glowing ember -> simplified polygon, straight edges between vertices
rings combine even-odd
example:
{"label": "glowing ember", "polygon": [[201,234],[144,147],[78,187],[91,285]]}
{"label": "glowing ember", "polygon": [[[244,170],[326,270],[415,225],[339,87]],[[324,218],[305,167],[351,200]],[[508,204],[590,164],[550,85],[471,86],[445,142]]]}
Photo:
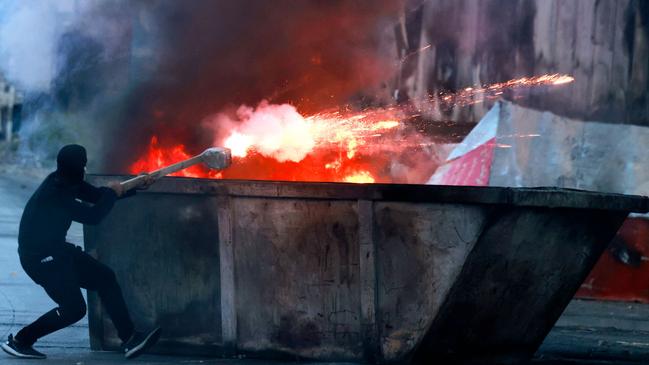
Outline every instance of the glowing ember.
{"label": "glowing ember", "polygon": [[[231,167],[219,173],[198,166],[179,172],[175,176],[218,178],[300,181],[321,181],[363,183],[394,182],[391,174],[395,171],[400,174],[407,170],[410,156],[418,155],[420,160],[430,161],[432,142],[420,132],[407,129],[407,125],[401,122],[420,113],[407,106],[398,106],[352,111],[346,109],[325,111],[309,116],[302,115],[290,104],[274,105],[264,101],[255,108],[243,106],[238,109],[235,116],[218,114],[205,123],[215,134],[214,145],[230,148],[234,159]],[[532,87],[564,85],[573,82],[574,78],[568,75],[551,74],[512,80],[480,87],[467,87],[455,93],[447,93],[432,97],[431,101],[454,106],[462,106],[498,98],[507,90]],[[182,144],[162,148],[154,135],[146,154],[129,167],[131,173],[154,170],[190,157]],[[418,177],[404,181],[421,183]],[[426,179],[429,172],[422,172]]]}
{"label": "glowing ember", "polygon": [[343,182],[356,183],[373,183],[376,181],[375,180],[369,172],[365,171],[361,171],[354,174],[347,176],[343,178]]}
{"label": "glowing ember", "polygon": [[[463,106],[480,103],[486,100],[493,100],[501,97],[505,91],[510,90],[547,86],[558,86],[568,84],[574,82],[574,77],[568,75],[554,74],[548,74],[539,76],[519,78],[500,83],[491,84],[480,87],[468,87],[456,93],[443,93],[438,96],[443,104],[448,107],[453,106]],[[430,96],[433,100],[436,98]]]}
{"label": "glowing ember", "polygon": [[559,75],[559,76],[555,78],[555,80],[551,83],[554,85],[560,85],[574,82],[574,77],[573,77],[566,75]]}

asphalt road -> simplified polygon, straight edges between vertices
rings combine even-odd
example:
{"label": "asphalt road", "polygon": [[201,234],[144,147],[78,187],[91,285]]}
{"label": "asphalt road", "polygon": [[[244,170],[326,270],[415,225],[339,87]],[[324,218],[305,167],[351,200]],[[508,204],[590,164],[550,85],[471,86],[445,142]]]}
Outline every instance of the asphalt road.
{"label": "asphalt road", "polygon": [[[565,364],[581,365],[592,364],[649,364],[649,306],[634,304],[573,301],[546,340],[533,361],[534,365]],[[33,283],[20,267],[16,250],[18,225],[24,205],[39,182],[39,176],[24,176],[9,168],[0,166],[0,338],[4,341],[9,333],[13,333],[55,306],[41,287]],[[119,364],[125,362],[121,353],[93,352],[89,349],[87,317],[77,324],[41,339],[36,347],[48,355],[47,364],[95,364],[102,365]],[[252,365],[287,364],[278,362],[259,361],[246,359],[214,359],[145,355],[129,362],[148,364],[203,364]],[[80,225],[74,225],[69,233],[68,241],[82,245],[82,233]],[[26,364],[24,360],[11,358],[0,352],[0,365]]]}

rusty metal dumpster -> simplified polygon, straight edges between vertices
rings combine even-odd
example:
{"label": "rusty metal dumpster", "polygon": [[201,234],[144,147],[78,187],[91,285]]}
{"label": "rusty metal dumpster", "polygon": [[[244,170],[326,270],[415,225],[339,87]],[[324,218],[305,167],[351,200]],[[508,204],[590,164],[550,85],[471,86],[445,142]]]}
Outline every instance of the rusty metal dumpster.
{"label": "rusty metal dumpster", "polygon": [[[100,225],[84,227],[86,250],[114,268],[135,321],[142,326],[157,324],[165,329],[155,353],[176,353],[390,363],[461,363],[492,360],[516,362],[532,356],[629,212],[648,212],[648,198],[585,192],[576,190],[408,185],[235,181],[165,178],[147,191],[121,201]],[[114,349],[120,345],[116,333],[98,298],[89,293],[90,344],[95,350]],[[89,176],[91,182],[99,185],[116,176]]]}

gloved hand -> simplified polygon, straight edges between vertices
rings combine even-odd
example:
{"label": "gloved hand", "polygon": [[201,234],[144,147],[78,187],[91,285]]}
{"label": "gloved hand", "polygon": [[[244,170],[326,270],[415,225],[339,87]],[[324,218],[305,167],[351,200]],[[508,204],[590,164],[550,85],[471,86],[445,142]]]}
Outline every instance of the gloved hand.
{"label": "gloved hand", "polygon": [[149,188],[156,180],[154,177],[146,173],[141,173],[143,174],[138,175],[138,177],[143,177],[144,182],[139,185],[136,189],[139,190],[145,190]]}

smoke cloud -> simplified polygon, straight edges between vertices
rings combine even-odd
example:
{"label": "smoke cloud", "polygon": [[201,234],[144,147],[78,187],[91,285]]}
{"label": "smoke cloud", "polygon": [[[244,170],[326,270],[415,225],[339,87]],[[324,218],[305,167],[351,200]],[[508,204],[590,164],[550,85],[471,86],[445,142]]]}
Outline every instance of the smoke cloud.
{"label": "smoke cloud", "polygon": [[[54,20],[53,3],[37,3],[32,9],[27,2],[9,2],[2,4],[0,11],[3,15],[0,24],[0,64],[7,76],[21,87],[33,90],[48,90],[55,73],[54,66],[54,54],[53,49],[56,41],[61,34]],[[36,32],[33,26],[42,21],[41,27]]]}
{"label": "smoke cloud", "polygon": [[[111,150],[104,162],[105,169],[123,171],[127,164],[144,151],[151,135],[158,135],[162,147],[182,141],[196,152],[213,143],[212,135],[201,128],[201,121],[219,111],[236,109],[240,105],[257,105],[262,99],[274,104],[292,103],[301,114],[308,114],[347,101],[391,76],[394,61],[385,56],[384,39],[387,24],[393,24],[399,1],[392,0],[330,1],[309,0],[305,1],[280,0],[276,1],[245,0],[237,1],[178,1],[163,0],[153,3],[139,2],[134,28],[134,47],[150,50],[150,55],[142,58],[132,72],[135,76],[146,75],[134,88],[127,101],[125,110],[112,125],[121,126],[110,133],[109,139],[124,142]],[[148,59],[156,62],[155,69],[150,69]]]}
{"label": "smoke cloud", "polygon": [[[320,1],[263,0],[215,1],[138,0],[86,1],[64,0],[7,0],[0,5],[0,54],[0,68],[26,93],[28,120],[20,138],[32,150],[44,149],[50,155],[63,143],[75,142],[87,145],[92,159],[101,161],[90,170],[108,173],[125,172],[130,164],[145,151],[152,136],[156,134],[161,147],[182,142],[194,153],[213,144],[213,135],[204,129],[204,118],[221,112],[230,115],[230,122],[241,122],[242,115],[231,112],[241,105],[256,105],[262,100],[279,105],[289,102],[302,116],[388,89],[384,83],[392,77],[397,67],[392,42],[387,42],[403,0]],[[248,120],[254,124],[256,114],[251,110]]]}
{"label": "smoke cloud", "polygon": [[101,149],[102,122],[106,120],[106,110],[114,110],[117,102],[127,91],[124,87],[128,69],[122,66],[128,63],[130,29],[128,19],[129,8],[121,1],[110,2],[95,0],[80,1],[72,0],[7,0],[0,3],[0,72],[24,95],[23,120],[20,136],[22,154],[40,159],[51,160],[62,144],[75,142],[86,144],[92,155],[97,156]]}

